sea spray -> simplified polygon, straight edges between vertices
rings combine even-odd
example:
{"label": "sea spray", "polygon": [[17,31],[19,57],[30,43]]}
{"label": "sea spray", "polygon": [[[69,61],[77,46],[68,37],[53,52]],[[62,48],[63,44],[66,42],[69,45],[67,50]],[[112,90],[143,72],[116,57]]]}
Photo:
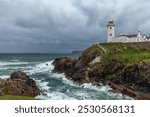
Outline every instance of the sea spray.
{"label": "sea spray", "polygon": [[[16,55],[14,54],[12,58],[12,55],[8,55],[2,59],[1,57],[0,62],[0,77],[2,77],[4,79],[9,77],[11,73],[17,70],[18,71],[20,70],[27,73],[27,75],[28,75],[36,81],[40,89],[43,93],[35,98],[37,99],[48,100],[96,100],[115,99],[131,99],[125,96],[124,95],[125,98],[122,97],[122,95],[110,92],[109,93],[110,87],[108,86],[96,86],[90,83],[88,84],[77,85],[72,81],[67,79],[64,74],[53,73],[52,70],[54,69],[54,65],[53,67],[52,63],[56,55],[47,54],[43,55],[39,54],[35,55],[28,54],[24,55]],[[61,55],[57,55],[57,57],[60,56],[62,56],[62,53]],[[16,60],[13,61],[14,57],[13,59],[14,56]],[[68,55],[71,56],[73,55]]]}

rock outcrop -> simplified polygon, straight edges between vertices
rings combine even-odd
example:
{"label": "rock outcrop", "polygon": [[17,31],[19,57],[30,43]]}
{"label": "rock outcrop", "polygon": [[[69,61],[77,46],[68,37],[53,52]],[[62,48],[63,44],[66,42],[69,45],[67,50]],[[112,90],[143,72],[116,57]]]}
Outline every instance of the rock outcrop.
{"label": "rock outcrop", "polygon": [[0,79],[0,95],[3,96],[7,95],[20,96],[25,96],[34,97],[40,94],[40,90],[37,86],[35,81],[25,74],[27,73],[20,72],[22,71],[16,71],[18,72],[14,72],[7,80]]}
{"label": "rock outcrop", "polygon": [[[66,58],[60,58],[55,60],[53,64],[55,66],[54,68],[54,72],[63,73],[65,73],[66,77],[71,80],[78,84],[89,83],[98,84],[109,85],[112,89],[113,92],[122,93],[123,95],[127,95],[134,98],[135,99],[150,99],[150,63],[141,61],[142,62],[136,62],[131,64],[127,64],[124,62],[120,60],[116,59],[113,58],[106,62],[105,58],[104,60],[103,58],[108,55],[109,58],[109,53],[104,53],[103,51],[96,47],[92,47],[89,49],[85,50],[81,56],[78,60],[65,57]],[[125,50],[125,52],[128,48],[127,46],[119,48],[112,48],[115,45],[111,46],[112,52],[112,54],[117,52],[119,53]],[[130,46],[129,48],[129,52],[130,52],[132,48]],[[145,51],[149,54],[150,57],[150,54],[148,50]],[[148,58],[144,58],[144,59],[148,60],[150,59]],[[133,50],[134,52],[134,47]]]}

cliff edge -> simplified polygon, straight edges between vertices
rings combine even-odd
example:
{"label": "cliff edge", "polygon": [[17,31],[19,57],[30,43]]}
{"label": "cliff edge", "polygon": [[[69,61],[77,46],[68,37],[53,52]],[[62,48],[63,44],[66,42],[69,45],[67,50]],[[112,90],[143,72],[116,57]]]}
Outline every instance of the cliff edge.
{"label": "cliff edge", "polygon": [[102,43],[94,45],[89,48],[85,50],[79,58],[80,59],[73,59],[65,57],[61,58],[57,58],[53,63],[54,67],[55,66],[53,71],[56,72],[61,73],[65,73],[67,78],[74,81],[75,83],[79,84],[88,83],[92,83],[96,85],[109,85],[112,89],[113,92],[122,93],[123,95],[127,95],[134,98],[135,99],[150,99],[150,43],[146,42],[148,43]]}

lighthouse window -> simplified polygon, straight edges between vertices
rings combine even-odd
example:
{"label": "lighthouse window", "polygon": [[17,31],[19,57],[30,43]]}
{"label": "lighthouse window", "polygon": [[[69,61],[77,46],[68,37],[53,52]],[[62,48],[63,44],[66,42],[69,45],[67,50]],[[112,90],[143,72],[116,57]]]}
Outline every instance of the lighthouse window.
{"label": "lighthouse window", "polygon": [[112,27],[109,28],[112,29]]}
{"label": "lighthouse window", "polygon": [[112,36],[112,34],[109,35]]}

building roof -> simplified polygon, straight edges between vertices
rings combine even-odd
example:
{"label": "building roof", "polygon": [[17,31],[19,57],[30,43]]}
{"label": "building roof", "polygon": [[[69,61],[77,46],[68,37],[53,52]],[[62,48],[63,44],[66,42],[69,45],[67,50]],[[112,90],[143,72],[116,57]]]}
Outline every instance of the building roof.
{"label": "building roof", "polygon": [[123,34],[118,36],[119,37],[124,36],[129,38],[136,37],[137,37],[138,34],[134,34],[126,35]]}
{"label": "building roof", "polygon": [[110,23],[114,24],[114,21],[113,20],[109,20],[108,23]]}
{"label": "building roof", "polygon": [[123,34],[122,34],[117,36],[118,37],[126,36],[125,37],[127,36]]}
{"label": "building roof", "polygon": [[113,20],[109,20],[108,23],[107,27],[111,26],[115,26],[115,25]]}
{"label": "building roof", "polygon": [[129,34],[131,35],[127,35],[125,36],[129,38],[136,37],[137,37],[138,34]]}
{"label": "building roof", "polygon": [[145,37],[148,39],[150,39],[150,35],[149,37]]}

